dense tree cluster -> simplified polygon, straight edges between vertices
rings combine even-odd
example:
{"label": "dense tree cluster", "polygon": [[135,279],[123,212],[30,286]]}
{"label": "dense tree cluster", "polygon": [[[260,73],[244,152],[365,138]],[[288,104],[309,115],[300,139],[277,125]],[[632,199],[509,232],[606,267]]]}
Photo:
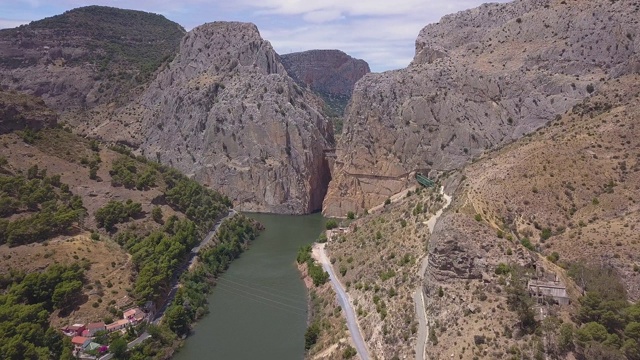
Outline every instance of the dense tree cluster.
{"label": "dense tree cluster", "polygon": [[[237,258],[244,250],[250,241],[254,240],[259,232],[259,227],[256,222],[242,215],[238,215],[226,220],[219,227],[215,245],[202,249],[199,255],[200,262],[193,270],[185,273],[181,279],[181,286],[170,309],[174,316],[172,322],[168,323],[171,329],[179,335],[183,335],[188,328],[188,324],[196,320],[206,313],[206,294],[210,291],[211,285],[210,280],[225,271],[233,259]],[[182,308],[186,304],[184,312],[173,308]]]}
{"label": "dense tree cluster", "polygon": [[0,297],[0,350],[0,358],[9,360],[28,359],[72,359],[70,343],[55,329],[49,327],[49,317],[52,310],[72,306],[79,298],[83,284],[85,267],[77,263],[69,266],[54,264],[42,273],[31,273],[27,275],[13,272],[0,278],[0,286],[3,293]]}
{"label": "dense tree cluster", "polygon": [[177,335],[181,336],[187,334],[190,330],[190,324],[207,313],[207,296],[213,285],[213,279],[227,269],[232,260],[240,255],[250,241],[258,235],[260,228],[258,223],[242,215],[237,215],[232,218],[225,220],[221,225],[214,245],[201,250],[199,257],[201,261],[197,263],[193,269],[183,274],[180,280],[182,286],[179,287],[173,301],[165,313],[163,323],[158,326],[152,325],[148,331],[153,336],[142,345],[131,350],[129,355],[131,359],[143,359],[162,358],[163,353],[160,349],[171,346]]}
{"label": "dense tree cluster", "polygon": [[139,190],[147,189],[156,186],[156,170],[151,167],[147,167],[143,170],[139,170],[137,161],[127,156],[122,156],[112,162],[112,168],[109,172],[112,178],[111,182],[113,186],[123,186],[129,189],[135,188]]}
{"label": "dense tree cluster", "polygon": [[306,263],[308,268],[308,274],[312,279],[315,286],[319,286],[325,283],[329,278],[329,274],[323,270],[322,266],[315,263],[311,257],[311,253],[312,249],[311,245],[307,245],[298,249],[297,257],[297,261],[299,264]]}
{"label": "dense tree cluster", "polygon": [[179,220],[176,216],[171,216],[162,228],[146,236],[141,236],[132,231],[127,230],[116,235],[115,240],[126,249],[133,257],[133,261],[138,271],[134,287],[134,293],[141,303],[150,300],[156,300],[168,287],[174,274],[183,262],[190,249],[196,245],[199,240],[195,224],[187,219]]}
{"label": "dense tree cluster", "polygon": [[228,208],[232,205],[229,199],[218,192],[204,187],[195,181],[188,178],[175,170],[172,169],[165,172],[163,178],[167,185],[167,190],[165,193],[166,200],[172,207],[184,213],[190,219],[199,224],[203,230],[208,231],[216,220],[223,214],[227,214]]}
{"label": "dense tree cluster", "polygon": [[[69,190],[68,185],[61,183],[59,175],[47,177],[45,169],[40,170],[36,164],[27,171],[27,177],[0,175],[0,244],[6,243],[11,246],[15,246],[45,240],[53,236],[69,231],[71,227],[79,221],[84,212],[81,198],[72,194]],[[11,220],[6,218],[16,214],[22,214],[17,219]]]}
{"label": "dense tree cluster", "polygon": [[569,273],[577,283],[585,288],[586,293],[580,301],[580,306],[577,317],[581,325],[574,333],[573,342],[568,348],[574,347],[578,354],[587,358],[602,358],[640,360],[640,304],[631,304],[627,301],[626,292],[614,269],[580,265],[571,266]]}
{"label": "dense tree cluster", "polygon": [[117,201],[113,200],[109,202],[104,206],[96,211],[95,216],[98,227],[103,227],[108,231],[112,231],[117,223],[124,223],[137,216],[142,213],[142,207],[140,203],[136,203],[130,199],[125,202]]}
{"label": "dense tree cluster", "polygon": [[305,350],[309,350],[317,341],[321,328],[320,324],[318,321],[314,321],[311,325],[308,326],[305,332]]}

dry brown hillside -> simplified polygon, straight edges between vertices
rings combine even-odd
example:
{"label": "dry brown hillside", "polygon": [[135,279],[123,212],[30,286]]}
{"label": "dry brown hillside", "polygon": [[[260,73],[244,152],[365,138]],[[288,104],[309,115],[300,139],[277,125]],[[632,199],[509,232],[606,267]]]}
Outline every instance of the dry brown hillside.
{"label": "dry brown hillside", "polygon": [[[59,174],[61,183],[69,185],[70,192],[81,197],[86,213],[81,224],[70,232],[62,234],[47,241],[12,247],[6,244],[0,246],[1,263],[0,274],[7,274],[10,270],[30,272],[43,270],[53,263],[69,264],[86,259],[92,266],[87,270],[82,302],[70,313],[59,317],[57,311],[50,319],[55,326],[79,322],[88,322],[101,320],[106,317],[116,317],[110,310],[116,301],[131,293],[135,271],[129,255],[119,245],[108,237],[112,236],[102,229],[99,241],[90,239],[90,229],[97,229],[94,213],[112,199],[122,201],[129,199],[141,203],[145,216],[117,226],[123,228],[134,226],[142,233],[160,227],[150,216],[154,200],[163,194],[156,186],[146,190],[128,189],[123,186],[112,186],[109,171],[114,160],[126,157],[101,145],[98,153],[92,150],[89,140],[81,138],[59,128],[41,130],[33,144],[27,143],[16,133],[0,135],[0,154],[8,162],[0,170],[0,175],[13,176],[27,173],[29,168],[36,166],[50,176]],[[88,162],[98,155],[101,159],[96,180],[90,179]],[[167,205],[159,205],[166,217],[174,214],[185,217]],[[30,211],[22,211],[9,220],[30,215]]]}
{"label": "dry brown hillside", "polygon": [[618,270],[624,281],[631,299],[638,300],[640,296],[640,273],[633,270],[640,262],[640,197],[640,90],[638,86],[640,75],[631,75],[602,83],[598,92],[555,120],[548,126],[532,135],[482,159],[464,170],[467,180],[465,194],[474,212],[490,220],[493,226],[529,239],[545,256],[557,252],[562,260],[574,261],[583,259],[613,266]]}
{"label": "dry brown hillside", "polygon": [[352,222],[344,232],[338,232],[331,237],[326,248],[336,273],[348,292],[365,340],[372,356],[377,359],[408,358],[413,356],[415,339],[418,331],[418,322],[415,317],[414,294],[421,284],[421,268],[429,235],[429,229],[426,222],[444,203],[443,197],[434,189],[420,189],[415,192],[409,192],[404,197]]}
{"label": "dry brown hillside", "polygon": [[[450,210],[439,222],[429,242],[429,262],[425,283],[429,321],[435,341],[431,339],[426,351],[433,358],[510,358],[517,356],[563,358],[569,357],[596,358],[631,358],[633,342],[579,342],[577,337],[562,340],[561,329],[583,328],[589,318],[581,309],[587,306],[596,308],[601,305],[585,305],[580,288],[563,269],[572,264],[589,264],[597,268],[608,269],[613,285],[620,279],[629,300],[638,301],[640,278],[640,241],[637,228],[639,216],[637,198],[640,182],[639,147],[637,123],[640,115],[639,76],[634,74],[603,82],[592,96],[558,117],[546,127],[495,152],[487,154],[462,170],[460,186],[449,186],[455,199]],[[539,273],[556,274],[566,286],[572,304],[527,307],[533,310],[538,323],[530,326],[536,333],[527,333],[517,307],[527,302],[528,296],[516,297],[513,284],[535,277],[535,267]],[[625,311],[616,312],[624,325],[606,325],[609,333],[622,338],[622,333],[609,330],[624,327]],[[586,287],[586,292],[599,289]]]}

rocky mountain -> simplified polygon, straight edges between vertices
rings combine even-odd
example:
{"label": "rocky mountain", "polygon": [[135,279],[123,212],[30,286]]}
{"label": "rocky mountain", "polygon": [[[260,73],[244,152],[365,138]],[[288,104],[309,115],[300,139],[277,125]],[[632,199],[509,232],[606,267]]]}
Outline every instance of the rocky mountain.
{"label": "rocky mountain", "polygon": [[639,71],[640,65],[637,15],[640,9],[629,1],[517,0],[506,4],[488,4],[442,18],[439,23],[426,26],[417,37],[415,58],[406,69],[365,76],[356,84],[351,103],[345,116],[343,135],[337,145],[336,168],[322,210],[326,215],[343,216],[349,211],[358,212],[377,204],[406,187],[412,180],[413,173],[417,171],[433,175],[458,168],[485,151],[508,143],[543,126],[597,91],[604,81]]}
{"label": "rocky mountain", "polygon": [[281,55],[281,60],[288,74],[301,86],[309,88],[320,95],[325,101],[338,115],[342,115],[351,96],[355,83],[366,74],[370,72],[369,65],[363,60],[354,58],[339,50],[310,50],[308,51],[300,52]]}
{"label": "rocky mountain", "polygon": [[17,28],[0,30],[0,88],[16,90],[41,97],[53,109],[60,112],[62,120],[78,125],[78,130],[83,131],[93,126],[94,113],[126,103],[150,81],[159,67],[174,56],[180,40],[186,31],[180,26],[159,15],[136,11],[97,6],[89,6],[68,11],[63,14],[37,21]]}
{"label": "rocky mountain", "polygon": [[[438,342],[429,344],[427,351],[433,358],[456,347],[455,356],[471,357],[458,349],[478,346],[476,339],[490,336],[499,349],[514,348],[513,340],[504,335],[492,333],[486,329],[514,328],[513,339],[524,335],[516,346],[520,351],[560,358],[597,358],[636,359],[640,347],[635,339],[626,339],[624,329],[637,318],[624,315],[634,310],[624,308],[640,298],[640,238],[637,233],[640,210],[636,197],[640,176],[637,135],[640,110],[638,83],[640,77],[636,72],[601,82],[597,92],[530,136],[487,154],[444,182],[455,199],[451,210],[440,219],[429,242],[424,286],[427,316]],[[543,279],[560,288],[565,287],[571,306],[558,306],[552,299],[536,303],[527,297],[515,298],[513,284],[520,281],[521,288],[526,289],[527,281],[518,280],[520,274],[517,269],[527,269],[526,279]],[[581,337],[589,326],[599,326],[608,336],[620,338],[619,344]],[[606,310],[620,322],[608,323],[607,316],[597,317],[589,311],[601,311],[608,304],[603,299],[621,304],[619,308]],[[488,351],[484,358],[506,358],[501,353]],[[534,327],[538,336],[527,335]],[[569,330],[577,332],[569,337]],[[500,313],[500,308],[511,310]]]}
{"label": "rocky mountain", "polygon": [[22,129],[28,128],[36,130],[53,127],[57,124],[58,118],[58,114],[47,107],[42,99],[32,96],[15,92],[8,92],[0,90],[0,134]]}
{"label": "rocky mountain", "polygon": [[277,54],[268,42],[262,39],[255,24],[228,22],[214,22],[197,27],[186,35],[181,42],[179,51],[175,58],[133,103],[115,112],[113,116],[94,130],[94,135],[139,146],[144,155],[180,169],[204,183],[221,190],[233,199],[238,208],[245,210],[301,214],[320,209],[330,177],[329,166],[324,156],[324,150],[333,147],[333,129],[321,113],[322,101],[310,91],[299,86],[288,75]]}

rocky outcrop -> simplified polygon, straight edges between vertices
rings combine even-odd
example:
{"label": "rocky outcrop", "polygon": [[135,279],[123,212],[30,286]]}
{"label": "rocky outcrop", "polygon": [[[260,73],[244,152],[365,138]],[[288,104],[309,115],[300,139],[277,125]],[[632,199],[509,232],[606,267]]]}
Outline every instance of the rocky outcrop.
{"label": "rocky outcrop", "polygon": [[467,215],[452,213],[446,213],[438,222],[434,228],[434,232],[429,241],[427,273],[425,275],[427,284],[474,279],[482,279],[483,274],[492,274],[498,263],[515,263],[524,267],[534,264],[534,257],[522,247],[516,248],[514,256],[506,256],[503,250],[509,241],[500,239],[496,241],[495,233],[490,229]]}
{"label": "rocky outcrop", "polygon": [[290,76],[300,85],[309,88],[331,102],[331,100],[339,101],[343,104],[340,111],[344,111],[344,107],[350,98],[356,82],[370,71],[369,65],[363,60],[354,58],[339,50],[312,50],[308,51],[281,55],[282,63]]}
{"label": "rocky outcrop", "polygon": [[58,119],[57,113],[48,108],[42,99],[32,96],[15,92],[6,92],[0,90],[0,134],[22,129],[29,128],[35,130],[39,130],[43,128],[48,128],[56,126]]}
{"label": "rocky outcrop", "polygon": [[43,98],[48,106],[61,113],[61,119],[71,123],[81,131],[93,127],[93,120],[99,112],[129,102],[153,76],[159,67],[174,55],[185,32],[179,25],[159,15],[139,11],[125,10],[99,6],[89,6],[68,11],[63,14],[37,21],[17,28],[0,30],[0,88],[20,91]]}
{"label": "rocky outcrop", "polygon": [[518,0],[507,4],[486,4],[474,9],[447,16],[422,30],[416,42],[416,55],[409,67],[402,70],[366,75],[357,83],[345,117],[343,134],[337,146],[336,168],[323,208],[325,215],[342,216],[349,211],[357,212],[383,202],[389,196],[402,190],[412,181],[411,172],[420,171],[433,175],[459,167],[486,150],[502,145],[541,127],[598,89],[602,80],[613,78],[638,70],[639,26],[629,14],[638,14],[638,9],[631,2],[587,1]]}
{"label": "rocky outcrop", "polygon": [[188,33],[181,42],[178,55],[134,103],[117,112],[114,117],[97,128],[96,135],[137,145],[145,156],[176,167],[207,185],[220,190],[231,198],[238,209],[249,211],[300,214],[320,210],[330,176],[328,164],[324,157],[324,149],[333,147],[333,133],[331,125],[318,110],[323,102],[309,91],[298,86],[289,76],[269,42],[262,39],[255,24],[228,22],[216,22],[203,25]]}

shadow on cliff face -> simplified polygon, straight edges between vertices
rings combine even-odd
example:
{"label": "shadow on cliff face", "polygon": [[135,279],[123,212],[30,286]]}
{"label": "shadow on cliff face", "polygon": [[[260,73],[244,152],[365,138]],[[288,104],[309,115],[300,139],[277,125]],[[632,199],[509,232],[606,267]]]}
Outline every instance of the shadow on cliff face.
{"label": "shadow on cliff face", "polygon": [[310,199],[308,209],[311,214],[322,210],[323,202],[328,190],[329,184],[332,178],[331,175],[331,170],[329,162],[327,158],[323,157],[322,161],[318,170],[317,176],[311,178]]}

